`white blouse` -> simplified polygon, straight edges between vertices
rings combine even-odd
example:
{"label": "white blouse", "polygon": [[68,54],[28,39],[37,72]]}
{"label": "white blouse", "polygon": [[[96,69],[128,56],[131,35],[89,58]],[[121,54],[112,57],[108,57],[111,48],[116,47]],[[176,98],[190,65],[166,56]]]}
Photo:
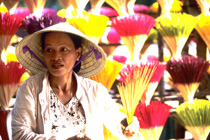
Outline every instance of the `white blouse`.
{"label": "white blouse", "polygon": [[[18,140],[22,139],[26,140],[41,140],[48,139],[52,137],[52,122],[55,122],[54,114],[51,110],[50,95],[50,85],[48,79],[49,73],[43,73],[43,74],[32,76],[25,81],[18,89],[16,102],[13,108],[12,113],[12,136],[14,140]],[[125,137],[122,134],[120,122],[126,117],[124,113],[121,112],[108,93],[107,89],[101,84],[89,79],[81,77],[76,74],[75,75],[77,83],[76,99],[81,103],[85,113],[84,129],[86,136],[92,140],[104,140],[103,129],[103,123],[112,134],[117,137],[121,140]],[[75,130],[64,129],[60,130],[59,128],[60,134],[56,134],[56,139],[63,139],[71,137],[70,132],[73,132],[72,135],[75,135]],[[84,127],[81,124],[81,128],[76,129],[79,131]],[[61,125],[58,126],[62,127]],[[62,138],[59,137],[62,136]]]}
{"label": "white blouse", "polygon": [[52,116],[51,120],[52,125],[51,132],[52,136],[55,136],[61,132],[65,132],[65,130],[68,130],[68,134],[72,137],[75,136],[84,131],[86,121],[85,120],[85,115],[84,110],[81,103],[80,103],[76,97],[73,97],[68,103],[64,105],[50,87],[50,109]]}

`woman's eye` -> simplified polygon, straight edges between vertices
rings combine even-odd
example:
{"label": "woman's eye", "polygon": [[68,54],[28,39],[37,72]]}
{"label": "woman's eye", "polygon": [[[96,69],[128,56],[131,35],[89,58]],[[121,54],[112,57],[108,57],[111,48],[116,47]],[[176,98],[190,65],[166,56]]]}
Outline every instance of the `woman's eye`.
{"label": "woman's eye", "polygon": [[60,49],[65,52],[66,51],[68,50],[65,48]]}
{"label": "woman's eye", "polygon": [[48,48],[44,51],[47,52],[52,52],[52,49]]}

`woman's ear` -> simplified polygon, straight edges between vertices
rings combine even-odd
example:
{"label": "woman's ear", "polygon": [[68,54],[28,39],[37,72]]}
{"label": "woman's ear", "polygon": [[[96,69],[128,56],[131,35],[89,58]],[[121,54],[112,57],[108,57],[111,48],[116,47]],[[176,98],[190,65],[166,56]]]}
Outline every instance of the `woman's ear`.
{"label": "woman's ear", "polygon": [[77,55],[78,53],[77,58],[77,62],[79,60],[82,54],[82,47],[79,47],[77,50]]}

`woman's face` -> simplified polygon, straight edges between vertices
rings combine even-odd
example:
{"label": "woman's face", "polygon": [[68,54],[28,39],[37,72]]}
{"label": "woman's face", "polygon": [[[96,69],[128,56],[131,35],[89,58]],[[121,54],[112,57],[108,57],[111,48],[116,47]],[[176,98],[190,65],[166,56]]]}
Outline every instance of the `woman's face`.
{"label": "woman's face", "polygon": [[45,36],[44,53],[43,52],[46,65],[51,75],[56,76],[64,76],[69,73],[77,60],[79,60],[79,59],[81,55],[81,47],[80,47],[76,50],[72,40],[66,33],[58,32],[53,32],[49,33]]}

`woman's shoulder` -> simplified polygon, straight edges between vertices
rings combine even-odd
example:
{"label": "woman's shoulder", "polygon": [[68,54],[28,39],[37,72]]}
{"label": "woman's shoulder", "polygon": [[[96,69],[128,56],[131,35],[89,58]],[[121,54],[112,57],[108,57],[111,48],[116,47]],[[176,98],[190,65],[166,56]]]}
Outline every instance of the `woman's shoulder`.
{"label": "woman's shoulder", "polygon": [[85,77],[78,76],[77,78],[77,82],[81,88],[82,87],[84,88],[82,89],[91,90],[96,91],[94,90],[98,91],[101,90],[99,91],[103,90],[104,92],[108,92],[107,91],[106,87],[102,84],[98,82],[88,78],[83,78]]}
{"label": "woman's shoulder", "polygon": [[82,77],[77,75],[77,82],[80,84],[84,85],[85,84],[87,86],[101,86],[101,83],[100,83],[89,78]]}
{"label": "woman's shoulder", "polygon": [[24,86],[28,85],[28,86],[32,85],[37,86],[41,84],[42,84],[43,79],[44,81],[45,73],[40,73],[42,74],[38,74],[30,76],[30,77],[23,82],[21,86],[22,86],[26,85]]}

